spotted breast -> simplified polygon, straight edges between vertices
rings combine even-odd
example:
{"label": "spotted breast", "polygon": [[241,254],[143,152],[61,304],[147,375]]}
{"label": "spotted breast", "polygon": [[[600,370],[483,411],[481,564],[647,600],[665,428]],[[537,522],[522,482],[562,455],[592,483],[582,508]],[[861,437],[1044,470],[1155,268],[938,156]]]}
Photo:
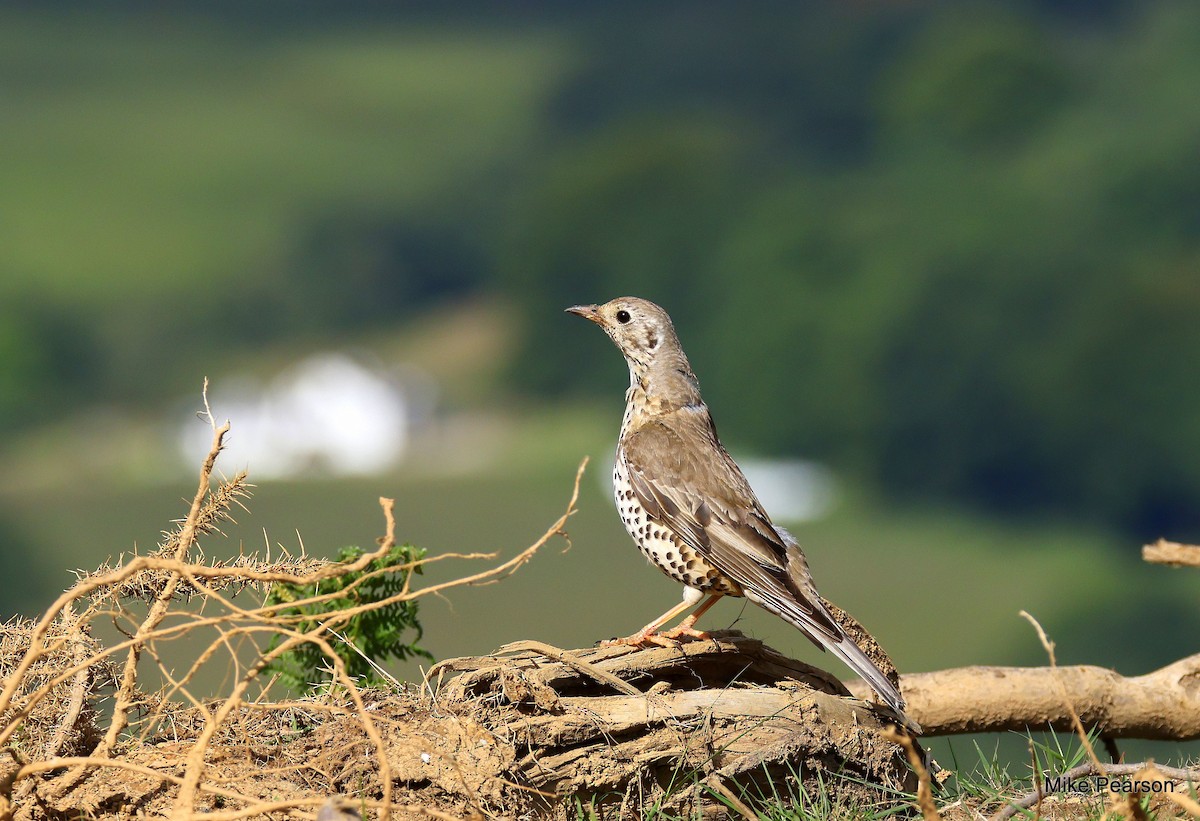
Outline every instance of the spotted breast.
{"label": "spotted breast", "polygon": [[698,553],[666,526],[650,517],[637,498],[630,483],[622,452],[618,449],[613,471],[614,496],[621,519],[628,533],[648,561],[660,569],[669,577],[697,591],[735,596],[742,596],[741,588],[710,564]]}

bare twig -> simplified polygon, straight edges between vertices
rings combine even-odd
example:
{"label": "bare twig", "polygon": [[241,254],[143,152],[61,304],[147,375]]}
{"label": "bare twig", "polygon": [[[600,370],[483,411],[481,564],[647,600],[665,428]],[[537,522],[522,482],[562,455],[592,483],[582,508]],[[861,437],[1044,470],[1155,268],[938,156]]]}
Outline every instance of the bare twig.
{"label": "bare twig", "polygon": [[[223,438],[230,428],[229,422],[217,428],[208,407],[206,380],[205,403],[210,425],[214,428],[212,444],[201,468],[198,488],[188,515],[175,540],[174,560],[180,563],[184,560],[196,537],[197,522],[209,491],[211,475],[217,458],[223,447]],[[107,756],[113,748],[117,739],[128,723],[128,712],[134,701],[137,667],[143,644],[139,642],[132,645],[127,656],[117,691],[113,714],[106,734],[93,753],[98,756]],[[138,629],[135,638],[142,638],[157,627],[167,612],[180,576],[175,575],[161,591]]]}
{"label": "bare twig", "polygon": [[[55,647],[43,648],[42,643],[56,617],[71,603],[87,597],[95,590],[120,584],[123,580],[148,568],[161,568],[197,584],[199,578],[220,577],[239,572],[265,580],[277,580],[300,584],[313,584],[323,579],[361,570],[370,562],[382,557],[385,550],[365,554],[350,564],[331,563],[310,574],[260,573],[188,564],[174,559],[140,556],[105,574],[85,578],[59,597],[32,630],[29,649],[7,679],[0,695],[0,714],[11,708],[18,686],[35,661]],[[571,498],[566,511],[538,540],[509,561],[475,574],[336,612],[340,621],[394,603],[467,585],[491,583],[511,574],[530,560],[549,539],[562,533],[567,518],[574,513],[585,460],[577,472]],[[230,614],[211,617],[193,617],[181,623],[155,629],[103,649],[89,659],[88,664],[103,660],[119,652],[154,641],[173,638],[203,627],[211,627],[231,621]],[[6,715],[7,723],[0,730],[0,746],[6,744],[39,701],[61,682],[78,672],[81,667],[71,667],[23,699],[20,705]],[[243,618],[269,620],[271,624],[284,625],[298,619],[271,618],[278,606],[242,609],[221,598]],[[410,569],[426,562],[449,559],[474,559],[495,556],[488,553],[444,554],[425,560],[398,566],[390,570]],[[349,585],[338,593],[326,594],[288,603],[295,606],[325,602],[346,594],[353,586]]]}
{"label": "bare twig", "polygon": [[380,497],[379,502],[382,508],[385,518],[385,534],[379,543],[381,547],[386,550],[394,547],[396,543],[395,536],[395,521],[394,514],[395,500],[390,498]]}
{"label": "bare twig", "polygon": [[1200,567],[1200,546],[1182,544],[1165,540],[1160,538],[1157,542],[1143,546],[1142,551],[1142,557],[1144,561],[1176,567]]}
{"label": "bare twig", "polygon": [[80,632],[81,628],[73,612],[65,612],[63,621],[71,626],[72,660],[76,669],[67,708],[49,745],[46,752],[49,757],[61,755],[65,746],[73,731],[75,731],[86,701],[88,686],[92,676],[92,669],[90,663],[91,651]]}
{"label": "bare twig", "polygon": [[759,817],[744,801],[726,785],[718,773],[713,772],[704,783],[723,797],[735,811],[748,821],[758,821]]}
{"label": "bare twig", "polygon": [[918,776],[917,804],[925,821],[943,821],[936,807],[932,794],[931,777],[921,755],[918,751],[910,733],[898,731],[895,727],[890,726],[879,732],[887,740],[900,745],[904,750],[911,766]]}
{"label": "bare twig", "polygon": [[[74,768],[40,795],[47,800],[63,799],[83,774],[105,766],[151,775],[177,787],[172,815],[186,818],[196,810],[196,797],[203,793],[241,802],[244,808],[204,814],[210,818],[237,818],[314,805],[307,799],[268,803],[235,791],[215,788],[206,776],[205,757],[218,732],[251,733],[230,724],[244,721],[248,710],[289,710],[297,705],[247,702],[247,693],[268,663],[303,642],[314,644],[329,661],[338,685],[354,707],[336,709],[355,718],[372,745],[382,800],[363,804],[378,809],[380,819],[395,811],[441,818],[455,817],[435,809],[392,803],[392,765],[374,716],[325,636],[363,612],[461,586],[492,583],[516,571],[555,535],[565,536],[564,526],[575,510],[586,460],[579,465],[567,510],[537,541],[508,561],[469,576],[412,591],[407,584],[397,596],[330,613],[306,633],[290,629],[296,618],[279,616],[279,606],[242,608],[219,591],[237,592],[249,582],[266,586],[277,581],[306,584],[363,570],[395,546],[395,520],[391,501],[381,499],[387,528],[379,549],[348,564],[287,557],[270,565],[243,554],[229,563],[206,564],[203,555],[188,556],[199,534],[211,532],[245,485],[243,476],[210,491],[212,472],[229,424],[216,428],[206,401],[206,414],[214,430],[213,445],[201,469],[199,486],[187,517],[156,553],[81,576],[75,585],[56,600],[37,623],[24,628],[13,664],[5,669],[0,688],[0,745],[9,742],[37,706],[67,683],[73,683],[61,720],[52,725],[51,754],[61,753],[67,736],[87,703],[93,668],[118,654],[125,654],[114,717],[93,756],[55,757],[14,767],[0,800],[0,819],[13,808],[5,803],[18,780],[33,787],[35,775]],[[160,719],[169,732],[182,715],[190,715],[186,738],[191,741],[181,777],[111,757],[118,739],[139,704],[150,709],[149,725]],[[258,642],[263,636],[282,636],[282,643],[236,674],[236,684],[225,700],[208,706],[187,687],[202,666],[223,649],[237,667],[239,643]],[[122,631],[128,638],[109,647],[83,652],[74,646],[71,631],[57,627],[62,622],[80,623],[104,614],[98,602],[110,602],[113,621],[127,617],[122,604],[126,595],[151,601],[146,617]],[[215,637],[182,676],[176,676],[162,660],[154,643],[184,636],[202,628],[215,630]],[[137,662],[143,655],[156,661],[170,690],[148,698],[137,692]],[[189,594],[223,609],[217,616],[170,610],[170,602]],[[449,554],[359,574],[363,576],[416,569],[425,563],[455,558],[492,558],[495,553]],[[32,678],[28,674],[40,660],[75,649]],[[288,605],[319,604],[349,593],[347,588]],[[83,617],[74,616],[74,604],[90,599],[91,604]],[[180,693],[192,707],[188,712],[171,700]],[[320,711],[319,705],[305,704],[304,709]],[[179,620],[163,621],[169,613]]]}
{"label": "bare twig", "polygon": [[[191,810],[204,766],[204,753],[216,730],[242,701],[245,691],[257,675],[272,661],[303,642],[310,642],[319,646],[333,665],[337,676],[355,701],[367,732],[379,753],[380,778],[384,803],[380,817],[386,821],[389,810],[392,782],[389,763],[382,741],[370,719],[357,688],[346,673],[343,661],[320,635],[332,626],[343,624],[358,613],[380,608],[399,598],[394,597],[331,613],[328,618],[304,633],[283,630],[279,631],[286,639],[259,659],[242,678],[230,696],[206,722],[205,727],[189,754],[184,781],[175,800],[174,812],[185,812]],[[510,574],[529,560],[553,536],[561,533],[569,516],[574,513],[583,472],[587,462],[586,458],[577,469],[571,498],[566,511],[535,543],[512,559],[493,569],[461,579],[408,593],[408,600],[433,590],[491,581]],[[252,611],[243,610],[214,592],[209,594],[235,612],[250,616]],[[389,509],[384,505],[385,517]]]}
{"label": "bare twig", "polygon": [[[1200,782],[1200,768],[1191,769],[1159,766],[1146,762],[1126,764],[1101,764],[1098,769],[1095,762],[1089,761],[1066,771],[1055,778],[1069,782],[1083,778],[1100,775],[1112,777],[1129,776],[1136,780],[1155,780],[1181,782]],[[1039,788],[1011,802],[992,816],[991,821],[1004,821],[1019,812],[1035,806],[1039,801],[1043,791]],[[1200,805],[1186,796],[1168,792],[1158,793],[1172,800],[1192,814],[1200,817]]]}
{"label": "bare twig", "polygon": [[1052,671],[1064,705],[1069,714],[1074,728],[1080,739],[1083,746],[1094,766],[1099,769],[1102,765],[1093,747],[1091,740],[1078,715],[1066,687],[1057,673],[1057,664],[1055,652],[1055,644],[1050,640],[1040,624],[1028,611],[1020,610],[1019,615],[1027,620],[1034,627],[1043,646],[1047,653]]}

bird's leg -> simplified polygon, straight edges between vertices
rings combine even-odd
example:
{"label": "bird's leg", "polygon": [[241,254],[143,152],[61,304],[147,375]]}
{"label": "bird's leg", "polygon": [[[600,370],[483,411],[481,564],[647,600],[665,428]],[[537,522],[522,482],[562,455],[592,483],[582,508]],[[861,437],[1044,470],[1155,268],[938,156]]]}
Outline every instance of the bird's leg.
{"label": "bird's leg", "polygon": [[658,632],[660,627],[694,605],[695,601],[686,599],[629,637],[602,641],[600,647],[621,646],[633,646],[638,647],[650,644],[669,647],[678,644],[676,637],[682,635],[698,639],[709,638],[709,634],[693,629],[693,625],[699,617],[721,598],[723,594],[710,594],[706,601],[700,604],[679,626],[663,633]]}
{"label": "bird's leg", "polygon": [[621,646],[643,646],[650,643],[657,644],[661,643],[656,641],[658,628],[692,606],[693,602],[686,600],[681,602],[631,636],[602,641],[600,647]]}
{"label": "bird's leg", "polygon": [[700,640],[712,638],[708,632],[694,629],[694,625],[702,615],[706,612],[718,601],[724,596],[719,593],[712,594],[691,613],[676,627],[658,634],[658,637],[670,640],[684,636],[694,639]]}

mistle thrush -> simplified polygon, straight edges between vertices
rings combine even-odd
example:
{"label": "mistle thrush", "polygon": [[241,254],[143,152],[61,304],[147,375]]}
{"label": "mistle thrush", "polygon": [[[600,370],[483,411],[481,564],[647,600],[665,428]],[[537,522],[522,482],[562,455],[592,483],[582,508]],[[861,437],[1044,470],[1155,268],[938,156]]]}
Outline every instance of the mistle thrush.
{"label": "mistle thrush", "polygon": [[[817,594],[800,546],[790,534],[772,523],[743,474],[718,439],[716,429],[670,319],[662,308],[644,299],[622,297],[601,305],[576,306],[566,310],[599,324],[623,353],[631,375],[613,473],[616,502],[625,528],[648,560],[685,587],[683,602],[618,644],[666,643],[679,637],[706,638],[707,634],[693,629],[697,619],[723,596],[743,596],[795,626],[818,647],[826,648],[862,677],[886,704],[903,717],[905,702],[894,684],[843,631]],[[697,603],[695,609],[675,629],[659,631],[663,625]]]}

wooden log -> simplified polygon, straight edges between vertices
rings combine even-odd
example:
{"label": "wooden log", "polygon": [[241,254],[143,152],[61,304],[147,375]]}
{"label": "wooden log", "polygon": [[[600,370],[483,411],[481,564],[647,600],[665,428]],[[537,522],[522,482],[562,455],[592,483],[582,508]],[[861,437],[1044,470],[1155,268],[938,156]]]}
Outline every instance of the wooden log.
{"label": "wooden log", "polygon": [[[1030,668],[979,666],[905,675],[900,678],[911,716],[921,724],[926,736],[1039,729],[1073,730],[1063,690],[1085,726],[1098,728],[1108,737],[1184,741],[1200,737],[1200,653],[1140,676],[1125,677],[1110,669],[1087,665]],[[851,690],[863,696],[870,692],[864,682],[850,682]]]}

